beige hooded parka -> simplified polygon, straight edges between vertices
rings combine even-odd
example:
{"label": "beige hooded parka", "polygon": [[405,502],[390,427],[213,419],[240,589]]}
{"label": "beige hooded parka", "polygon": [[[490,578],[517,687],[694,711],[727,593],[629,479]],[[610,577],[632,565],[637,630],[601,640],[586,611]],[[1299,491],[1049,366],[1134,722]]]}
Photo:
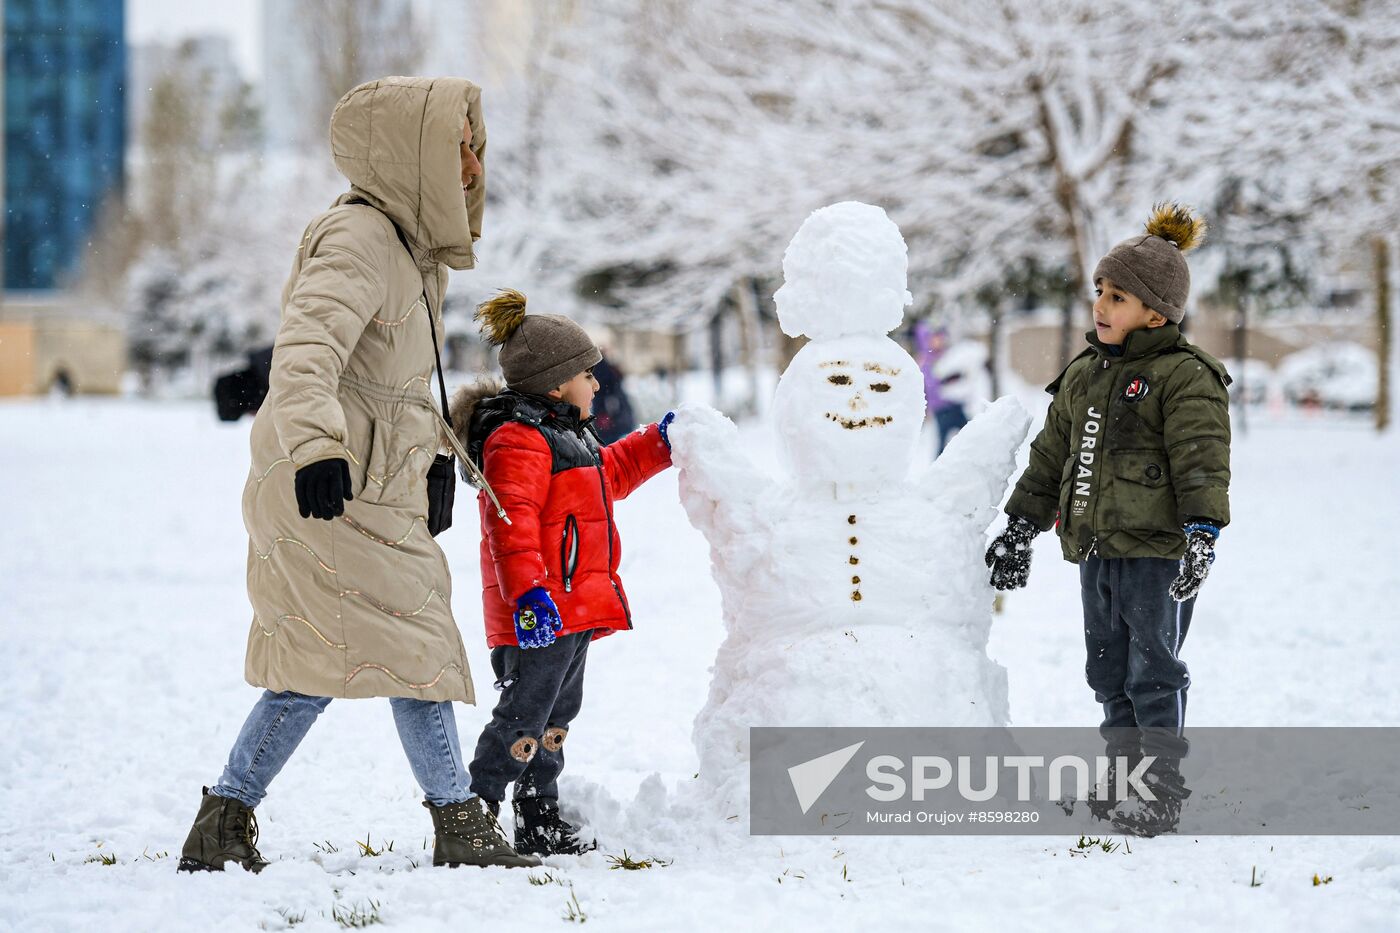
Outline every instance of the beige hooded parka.
{"label": "beige hooded parka", "polygon": [[[444,555],[426,528],[426,474],[444,433],[432,399],[434,356],[428,314],[435,313],[439,338],[447,268],[471,268],[484,204],[484,178],[478,178],[465,197],[461,187],[459,144],[469,116],[474,150],[483,163],[486,138],[478,87],[463,79],[388,78],[355,87],[337,105],[330,122],[335,165],[351,181],[352,189],[308,225],[301,239],[283,297],[268,395],[253,424],[252,466],[242,502],[249,537],[248,589],[254,612],[246,657],[245,678],[254,686],[326,697],[394,696],[475,702],[463,644],[450,607],[450,577]],[[343,457],[350,465],[354,498],[334,521],[300,517],[294,492],[294,472],[309,463]],[[413,252],[405,250],[388,218],[399,224]],[[374,206],[346,203],[356,197]]]}

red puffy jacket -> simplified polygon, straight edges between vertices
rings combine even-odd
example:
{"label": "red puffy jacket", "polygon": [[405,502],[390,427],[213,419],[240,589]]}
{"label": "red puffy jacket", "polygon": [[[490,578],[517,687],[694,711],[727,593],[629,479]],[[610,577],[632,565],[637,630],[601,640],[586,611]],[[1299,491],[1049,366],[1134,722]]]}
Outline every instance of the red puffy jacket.
{"label": "red puffy jacket", "polygon": [[478,495],[483,533],[480,550],[485,625],[489,647],[517,644],[513,617],[519,597],[534,587],[543,587],[551,594],[563,622],[560,636],[593,628],[595,639],[632,626],[630,611],[618,572],[622,546],[613,515],[613,504],[671,464],[670,452],[655,423],[603,448],[574,405],[508,391],[478,403],[472,415],[467,447],[511,520],[503,522],[484,492]]}

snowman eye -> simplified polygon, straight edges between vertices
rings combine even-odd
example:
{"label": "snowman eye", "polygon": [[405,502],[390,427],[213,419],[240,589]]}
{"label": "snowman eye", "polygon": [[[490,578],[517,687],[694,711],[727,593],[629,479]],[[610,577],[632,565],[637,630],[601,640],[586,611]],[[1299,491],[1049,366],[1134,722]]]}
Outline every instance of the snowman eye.
{"label": "snowman eye", "polygon": [[828,377],[828,381],[833,384],[839,386],[850,385],[852,381],[848,375],[840,374],[836,374]]}
{"label": "snowman eye", "polygon": [[890,391],[891,387],[889,383],[881,382],[877,383],[871,384],[870,388],[874,391],[883,393]]}

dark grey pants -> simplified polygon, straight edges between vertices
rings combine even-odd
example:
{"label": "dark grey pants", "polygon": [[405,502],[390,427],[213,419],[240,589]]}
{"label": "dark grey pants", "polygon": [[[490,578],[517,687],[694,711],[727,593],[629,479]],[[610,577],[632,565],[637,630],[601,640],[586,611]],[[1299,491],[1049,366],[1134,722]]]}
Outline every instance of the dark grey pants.
{"label": "dark grey pants", "polygon": [[1104,711],[1103,731],[1111,746],[1139,730],[1143,752],[1185,755],[1184,718],[1190,677],[1187,667],[1178,654],[1188,631],[1195,599],[1179,604],[1169,596],[1169,585],[1179,572],[1179,560],[1151,558],[1101,559],[1091,556],[1080,564],[1086,648],[1086,677]]}
{"label": "dark grey pants", "polygon": [[587,630],[560,637],[547,647],[526,649],[505,645],[491,650],[492,667],[502,691],[491,720],[482,731],[470,768],[472,793],[491,801],[502,801],[507,784],[516,783],[514,797],[558,797],[557,779],[564,766],[563,746],[569,726],[581,708],[586,655],[593,631]]}

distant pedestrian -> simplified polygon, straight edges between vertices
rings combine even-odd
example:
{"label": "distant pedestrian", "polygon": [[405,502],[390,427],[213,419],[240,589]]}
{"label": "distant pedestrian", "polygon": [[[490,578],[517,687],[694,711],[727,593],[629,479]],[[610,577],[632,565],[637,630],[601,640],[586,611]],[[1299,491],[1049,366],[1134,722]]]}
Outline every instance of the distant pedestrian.
{"label": "distant pedestrian", "polygon": [[623,373],[608,361],[605,354],[593,367],[593,375],[598,384],[598,389],[593,401],[594,425],[603,444],[610,444],[629,434],[637,425],[630,400],[625,390]]}
{"label": "distant pedestrian", "polygon": [[923,373],[927,410],[933,417],[938,434],[936,456],[942,453],[948,443],[968,422],[967,410],[961,399],[945,391],[948,383],[964,378],[961,373],[939,375],[938,366],[948,349],[948,334],[944,328],[933,328],[925,321],[917,321],[913,328],[916,358]]}

